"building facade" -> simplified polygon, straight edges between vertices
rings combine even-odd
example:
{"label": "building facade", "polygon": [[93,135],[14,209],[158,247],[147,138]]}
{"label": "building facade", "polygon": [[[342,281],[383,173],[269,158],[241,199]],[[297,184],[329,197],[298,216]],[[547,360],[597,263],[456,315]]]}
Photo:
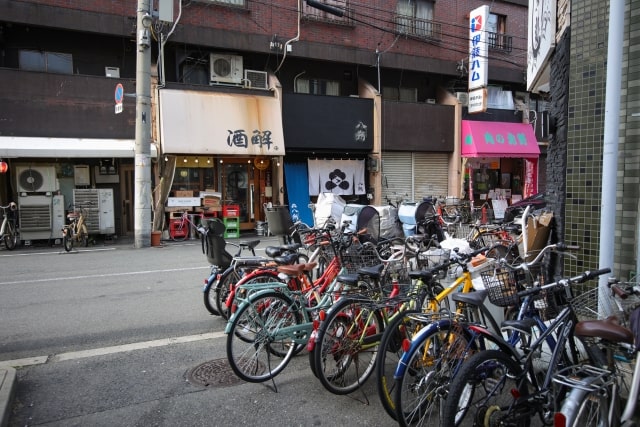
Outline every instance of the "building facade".
{"label": "building facade", "polygon": [[[547,108],[544,100],[526,93],[526,54],[527,0],[491,1],[489,28],[487,112],[469,115],[465,102],[469,76],[469,13],[479,5],[473,0],[368,2],[332,1],[338,15],[308,5],[306,1],[195,0],[153,2],[154,20],[149,35],[152,52],[153,194],[157,213],[170,219],[171,211],[185,208],[198,211],[197,199],[212,192],[225,204],[238,205],[241,228],[249,229],[265,219],[265,205],[296,204],[302,219],[308,219],[307,205],[319,192],[338,190],[349,202],[383,204],[398,198],[417,200],[427,196],[485,196],[494,188],[507,187],[513,195],[523,195],[525,161],[514,152],[476,152],[469,163],[462,154],[462,121],[532,123],[537,143],[546,141],[544,127],[536,120]],[[110,189],[113,193],[113,222],[116,235],[133,232],[134,139],[135,135],[136,4],[127,1],[61,2],[50,0],[0,1],[0,88],[0,157],[10,164],[10,173],[0,177],[0,200],[21,198],[23,207],[53,205],[53,196],[63,196],[65,206],[79,198],[79,190]],[[470,165],[488,177],[509,177],[508,184],[489,179],[481,187],[469,185]],[[34,239],[54,231],[55,212],[51,207],[49,224],[34,224]],[[36,172],[48,186],[35,189],[21,183],[21,179],[32,182]],[[544,172],[544,147],[535,166]],[[544,173],[538,173],[538,184],[544,183]]]}

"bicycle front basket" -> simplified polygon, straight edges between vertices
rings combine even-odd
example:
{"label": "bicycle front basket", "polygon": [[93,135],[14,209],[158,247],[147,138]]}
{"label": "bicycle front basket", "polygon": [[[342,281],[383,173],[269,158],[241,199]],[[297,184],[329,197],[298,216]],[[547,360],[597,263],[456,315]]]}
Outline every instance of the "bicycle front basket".
{"label": "bicycle front basket", "polygon": [[487,271],[481,271],[480,274],[482,278],[484,286],[488,293],[487,295],[489,299],[495,306],[506,307],[519,304],[519,299],[516,293],[521,289],[515,276],[510,270],[491,269]]}

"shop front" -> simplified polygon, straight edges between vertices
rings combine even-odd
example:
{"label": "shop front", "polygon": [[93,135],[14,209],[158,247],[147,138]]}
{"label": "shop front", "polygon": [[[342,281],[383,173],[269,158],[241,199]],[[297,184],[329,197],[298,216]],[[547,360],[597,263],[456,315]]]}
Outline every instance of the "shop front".
{"label": "shop front", "polygon": [[538,189],[538,159],[540,155],[540,150],[532,125],[520,123],[497,122],[462,120],[461,139],[461,152],[464,174],[464,190],[469,198],[477,207],[486,201],[504,201],[499,205],[507,205],[537,193]]}
{"label": "shop front", "polygon": [[368,172],[370,168],[369,159],[373,146],[374,100],[365,98],[349,97],[319,96],[304,94],[288,94],[283,97],[283,124],[287,150],[284,164],[285,168],[286,200],[292,217],[313,225],[314,219],[308,204],[317,202],[318,198],[327,193],[339,196],[349,203],[368,204],[370,193]]}
{"label": "shop front", "polygon": [[[162,89],[159,94],[161,142],[162,151],[160,181],[164,183],[160,192],[164,197],[163,207],[168,219],[178,211],[187,210],[212,216],[227,216],[231,211],[241,230],[252,229],[265,220],[265,205],[278,203],[278,184],[284,150],[280,101],[270,91],[262,95],[250,95],[197,91],[172,90]],[[204,206],[208,197],[212,197],[217,201],[211,206]]]}

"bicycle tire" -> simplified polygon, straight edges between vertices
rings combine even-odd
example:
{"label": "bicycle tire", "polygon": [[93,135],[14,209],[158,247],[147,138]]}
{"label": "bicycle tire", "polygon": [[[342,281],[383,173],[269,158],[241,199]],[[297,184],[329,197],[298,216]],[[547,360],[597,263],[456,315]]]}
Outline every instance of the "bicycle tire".
{"label": "bicycle tire", "polygon": [[230,292],[233,285],[279,282],[285,283],[278,277],[277,271],[273,270],[265,270],[256,274],[245,280],[238,275],[236,271],[232,270],[232,273],[227,275],[217,283],[215,292],[216,306],[220,316],[227,320],[228,320],[231,314],[230,311],[230,307],[227,307],[227,301]]}
{"label": "bicycle tire", "polygon": [[218,281],[218,272],[214,271],[207,279],[207,281],[203,289],[203,298],[205,307],[210,314],[215,315],[221,315],[217,308],[216,301],[216,288]]}
{"label": "bicycle tire", "polygon": [[81,228],[79,233],[79,237],[78,241],[80,242],[83,247],[88,247],[89,241],[89,236],[88,231],[86,225],[83,224]]}
{"label": "bicycle tire", "polygon": [[18,243],[18,237],[19,237],[14,225],[10,221],[7,224],[7,229],[5,230],[6,234],[4,236],[4,243],[7,250],[12,250],[16,248]]}
{"label": "bicycle tire", "polygon": [[441,411],[448,388],[455,372],[467,357],[470,338],[459,322],[438,322],[438,327],[432,327],[416,336],[416,342],[412,342],[409,353],[403,356],[402,363],[406,363],[406,367],[395,381],[395,389],[394,400],[395,418],[401,426],[415,425],[422,426],[439,425]]}
{"label": "bicycle tire", "polygon": [[531,411],[529,407],[524,415],[516,413],[518,407],[512,408],[515,399],[511,390],[516,390],[522,395],[528,395],[530,386],[529,381],[522,371],[522,366],[506,354],[496,350],[487,350],[475,354],[467,360],[451,382],[440,420],[440,425],[456,426],[477,424],[486,425],[499,425],[503,421],[508,421],[505,425],[517,427],[528,427],[531,422]]}
{"label": "bicycle tire", "polygon": [[414,334],[423,323],[417,325],[411,315],[421,312],[418,310],[408,310],[396,316],[386,327],[381,340],[377,355],[376,366],[376,382],[378,394],[384,409],[393,419],[396,419],[394,396],[395,385],[394,374],[399,361],[403,353],[403,348],[402,343],[404,339],[411,340]]}
{"label": "bicycle tire", "polygon": [[73,236],[68,235],[68,233],[72,232],[70,228],[63,236],[63,246],[66,252],[70,252],[73,248]]}
{"label": "bicycle tire", "polygon": [[265,381],[275,377],[285,368],[293,356],[296,345],[291,337],[285,337],[281,339],[274,339],[273,332],[277,332],[280,327],[300,324],[301,320],[300,314],[293,302],[288,296],[276,291],[262,292],[241,305],[231,322],[228,332],[226,346],[228,362],[236,375],[243,380],[256,383]]}
{"label": "bicycle tire", "polygon": [[[368,343],[371,347],[363,349],[360,338],[363,334],[368,337],[383,333],[384,327],[384,322],[378,310],[367,307],[367,304],[355,299],[345,298],[332,306],[318,330],[315,353],[315,372],[322,385],[333,394],[342,395],[353,392],[362,386],[374,371],[377,349],[380,341]],[[369,313],[372,324],[359,322],[359,318],[366,318]]]}

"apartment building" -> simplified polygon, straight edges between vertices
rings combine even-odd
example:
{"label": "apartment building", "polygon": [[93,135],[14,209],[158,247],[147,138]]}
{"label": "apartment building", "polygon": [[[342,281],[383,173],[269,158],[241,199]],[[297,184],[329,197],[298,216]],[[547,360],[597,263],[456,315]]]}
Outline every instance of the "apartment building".
{"label": "apartment building", "polygon": [[[168,200],[199,197],[214,192],[224,203],[238,206],[240,227],[249,230],[265,218],[264,205],[294,204],[301,220],[313,222],[307,205],[326,190],[355,203],[385,204],[398,198],[418,201],[427,196],[486,197],[492,191],[517,198],[545,187],[546,100],[526,91],[528,0],[486,1],[487,64],[486,112],[470,113],[468,104],[469,76],[475,64],[470,59],[470,25],[473,11],[485,4],[474,0],[321,1],[287,0],[153,0],[149,36],[152,59],[152,143],[153,197],[166,197],[166,216],[175,208]],[[113,234],[124,235],[133,233],[136,64],[136,1],[108,1],[0,0],[0,158],[9,163],[9,173],[0,176],[0,199],[19,201],[24,238],[41,239],[56,235],[56,206],[94,196],[94,190],[109,190],[113,201]],[[511,144],[507,135],[520,135],[524,144]],[[161,180],[172,184],[166,191],[158,191]],[[494,144],[475,144],[489,135]],[[195,200],[188,208],[199,208]]]}

